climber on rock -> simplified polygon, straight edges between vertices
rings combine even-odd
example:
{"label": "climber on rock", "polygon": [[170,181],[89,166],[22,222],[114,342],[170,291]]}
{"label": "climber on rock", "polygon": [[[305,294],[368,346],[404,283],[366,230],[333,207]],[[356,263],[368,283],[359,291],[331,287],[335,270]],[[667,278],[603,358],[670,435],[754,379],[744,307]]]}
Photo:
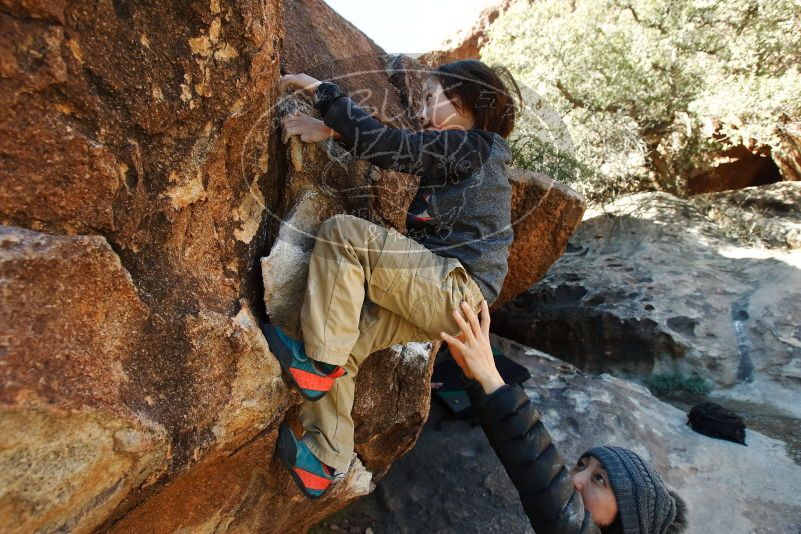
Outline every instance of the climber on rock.
{"label": "climber on rock", "polygon": [[686,505],[680,497],[669,489],[658,472],[632,450],[614,446],[601,446],[592,448],[583,453],[573,468],[569,471],[540,418],[521,386],[505,384],[495,365],[489,337],[490,315],[486,304],[482,303],[480,320],[471,307],[463,304],[460,310],[455,310],[453,316],[463,335],[458,338],[443,332],[442,337],[465,376],[465,386],[476,414],[487,437],[519,494],[523,508],[536,534],[611,534],[678,534],[687,527]]}
{"label": "climber on rock", "polygon": [[[302,340],[293,338],[272,323],[264,326],[264,334],[289,380],[305,398],[300,417],[305,433],[299,440],[286,425],[281,425],[276,452],[303,493],[315,499],[324,493],[336,475],[348,472],[354,449],[352,410],[357,370],[370,353],[398,344],[439,339],[441,331],[456,335],[460,328],[450,312],[464,300],[474,309],[497,300],[507,271],[508,250],[514,236],[511,224],[511,189],[506,172],[512,156],[506,140],[513,128],[517,108],[508,87],[521,94],[507,68],[490,67],[475,59],[443,64],[430,72],[422,87],[421,130],[386,127],[360,107],[335,84],[300,73],[281,76],[281,88],[300,89],[312,96],[323,121],[297,112],[282,119],[282,141],[297,134],[301,141],[312,143],[334,138],[355,156],[382,168],[420,176],[420,183],[406,217],[407,235],[350,215],[337,215],[321,223],[310,260],[307,287],[300,315]],[[507,75],[510,87],[501,79]]]}

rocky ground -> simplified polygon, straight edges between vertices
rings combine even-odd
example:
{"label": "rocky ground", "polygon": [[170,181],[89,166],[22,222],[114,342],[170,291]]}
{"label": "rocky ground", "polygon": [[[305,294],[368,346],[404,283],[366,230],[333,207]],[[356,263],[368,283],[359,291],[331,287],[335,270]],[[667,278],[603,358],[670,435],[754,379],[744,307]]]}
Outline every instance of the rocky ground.
{"label": "rocky ground", "polygon": [[801,249],[801,189],[798,182],[778,182],[768,187],[751,187],[724,193],[699,195],[692,198],[692,203],[696,206],[709,218],[718,223],[726,235],[752,245],[778,249]]}
{"label": "rocky ground", "polygon": [[[599,444],[614,444],[632,448],[653,463],[689,504],[690,534],[714,532],[789,534],[801,530],[801,507],[796,488],[801,466],[789,456],[784,443],[752,430],[747,431],[748,447],[699,435],[686,426],[685,412],[657,399],[644,388],[632,382],[603,374],[583,373],[571,365],[507,339],[494,337],[506,354],[529,369],[533,377],[524,388],[543,415],[543,419],[566,460],[573,461],[588,447]],[[414,450],[396,463],[372,495],[356,502],[343,512],[320,523],[313,532],[366,532],[368,528],[375,534],[430,532],[437,533],[531,532],[515,492],[481,430],[461,420],[444,419],[445,411],[434,403],[429,420]]]}
{"label": "rocky ground", "polygon": [[[496,332],[560,357],[590,372],[608,372],[640,380],[659,375],[700,376],[712,387],[711,397],[760,404],[781,415],[801,418],[801,252],[793,245],[801,216],[798,200],[801,182],[786,182],[738,191],[719,193],[688,201],[663,193],[644,193],[627,197],[588,214],[569,244],[567,252],[538,284],[492,315]],[[740,236],[749,229],[747,242]]]}

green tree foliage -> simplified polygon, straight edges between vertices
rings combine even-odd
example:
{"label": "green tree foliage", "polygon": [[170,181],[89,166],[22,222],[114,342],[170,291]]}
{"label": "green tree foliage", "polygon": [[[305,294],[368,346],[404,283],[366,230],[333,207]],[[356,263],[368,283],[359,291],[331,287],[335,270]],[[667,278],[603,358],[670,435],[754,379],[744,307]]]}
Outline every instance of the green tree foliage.
{"label": "green tree foliage", "polygon": [[[710,152],[740,143],[776,145],[776,127],[782,114],[801,119],[801,1],[795,0],[540,0],[518,3],[496,20],[489,30],[489,44],[482,49],[481,61],[506,65],[521,83],[533,90],[526,105],[532,108],[513,135],[523,139],[533,136],[574,157],[576,171],[563,172],[592,199],[601,200],[620,192],[656,189],[682,194],[685,177],[707,164]],[[537,143],[517,142],[516,162],[529,161],[536,169],[553,175],[553,162],[569,158],[537,159],[544,149]],[[561,115],[566,132],[555,132],[553,119],[542,120],[542,110]]]}

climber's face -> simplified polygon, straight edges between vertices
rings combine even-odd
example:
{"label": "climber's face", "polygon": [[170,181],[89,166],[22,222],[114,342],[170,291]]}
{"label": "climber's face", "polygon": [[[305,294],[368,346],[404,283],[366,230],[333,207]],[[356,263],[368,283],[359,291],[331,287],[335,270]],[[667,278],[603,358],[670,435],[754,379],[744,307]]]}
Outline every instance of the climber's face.
{"label": "climber's face", "polygon": [[429,76],[423,85],[421,97],[423,105],[417,116],[421,123],[424,130],[467,129],[473,128],[474,124],[473,114],[468,110],[464,110],[464,114],[458,110],[454,102],[450,101],[444,93],[441,84],[434,76]]}
{"label": "climber's face", "polygon": [[613,522],[618,512],[618,508],[616,498],[610,484],[608,474],[599,460],[591,456],[581,457],[570,472],[576,491],[581,495],[586,510],[592,514],[593,521],[599,526],[608,526]]}

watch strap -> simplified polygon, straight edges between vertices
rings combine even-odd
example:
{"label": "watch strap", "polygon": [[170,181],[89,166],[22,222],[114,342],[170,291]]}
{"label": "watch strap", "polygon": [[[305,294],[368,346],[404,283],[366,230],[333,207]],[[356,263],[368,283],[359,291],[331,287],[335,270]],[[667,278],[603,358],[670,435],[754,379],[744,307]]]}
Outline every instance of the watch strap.
{"label": "watch strap", "polygon": [[320,113],[322,117],[325,117],[328,110],[333,102],[340,98],[348,95],[338,87],[335,83],[328,81],[323,81],[318,86],[315,92],[314,99],[314,105]]}

